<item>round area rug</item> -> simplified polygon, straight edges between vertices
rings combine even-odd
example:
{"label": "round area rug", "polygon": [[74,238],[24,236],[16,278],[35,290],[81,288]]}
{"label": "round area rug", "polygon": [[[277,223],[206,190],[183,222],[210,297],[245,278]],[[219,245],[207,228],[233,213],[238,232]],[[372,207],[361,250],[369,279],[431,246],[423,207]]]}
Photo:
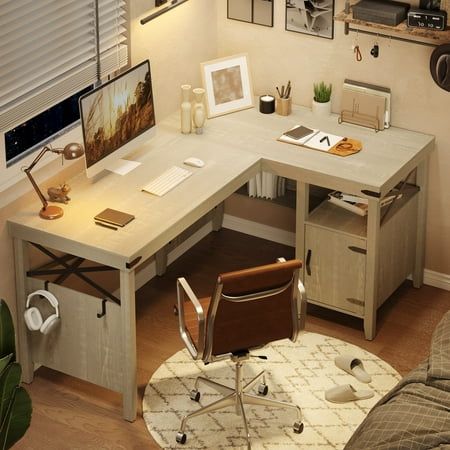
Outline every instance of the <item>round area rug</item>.
{"label": "round area rug", "polygon": [[[249,380],[262,370],[266,370],[266,382],[270,388],[267,397],[296,404],[302,408],[304,431],[300,434],[294,433],[292,427],[296,419],[295,412],[284,409],[245,405],[245,409],[251,437],[252,449],[292,450],[301,448],[320,449],[342,449],[352,434],[374,404],[398,382],[400,375],[389,365],[374,355],[360,348],[337,339],[314,333],[302,332],[295,344],[287,339],[273,343],[253,353],[268,356],[268,361],[252,358],[244,363],[244,378]],[[195,378],[200,375],[230,386],[234,386],[234,365],[227,360],[206,365],[201,362],[194,362],[186,350],[181,350],[171,357],[156,370],[146,387],[143,403],[143,416],[148,429],[155,441],[164,449],[195,449],[222,450],[247,448],[245,433],[241,417],[236,415],[233,407],[196,417],[187,422],[186,430],[187,440],[184,445],[176,443],[175,437],[184,415],[221,398],[220,394],[204,384],[200,384],[201,398],[199,403],[191,400],[189,394],[194,385]],[[324,391],[334,386],[350,384],[357,389],[372,389],[375,395],[370,399],[340,404],[331,403],[325,400]],[[340,354],[350,354],[362,360],[365,369],[372,377],[371,384],[364,384],[335,366],[334,357]]]}

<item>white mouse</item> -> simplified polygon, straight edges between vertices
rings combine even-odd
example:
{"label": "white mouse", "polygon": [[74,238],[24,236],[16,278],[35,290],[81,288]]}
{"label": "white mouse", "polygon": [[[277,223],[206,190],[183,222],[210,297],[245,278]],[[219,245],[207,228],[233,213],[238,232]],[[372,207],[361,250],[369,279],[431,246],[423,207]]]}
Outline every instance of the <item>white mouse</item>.
{"label": "white mouse", "polygon": [[190,157],[185,160],[184,159],[184,164],[195,167],[200,168],[204,166],[206,164],[201,159],[194,157]]}

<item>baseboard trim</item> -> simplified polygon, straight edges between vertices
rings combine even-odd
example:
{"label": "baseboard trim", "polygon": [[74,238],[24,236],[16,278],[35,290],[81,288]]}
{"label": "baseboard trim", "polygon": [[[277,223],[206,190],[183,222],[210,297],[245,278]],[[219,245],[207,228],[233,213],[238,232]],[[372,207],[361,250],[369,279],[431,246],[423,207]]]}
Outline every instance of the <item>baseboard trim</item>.
{"label": "baseboard trim", "polygon": [[450,291],[450,275],[429,270],[425,268],[424,273],[424,284],[435,287],[445,290]]}
{"label": "baseboard trim", "polygon": [[[237,217],[225,214],[224,219],[223,227],[246,234],[265,239],[275,242],[294,247],[295,245],[295,233],[290,232],[244,219]],[[445,290],[450,291],[450,275],[425,269],[424,272],[424,284]]]}

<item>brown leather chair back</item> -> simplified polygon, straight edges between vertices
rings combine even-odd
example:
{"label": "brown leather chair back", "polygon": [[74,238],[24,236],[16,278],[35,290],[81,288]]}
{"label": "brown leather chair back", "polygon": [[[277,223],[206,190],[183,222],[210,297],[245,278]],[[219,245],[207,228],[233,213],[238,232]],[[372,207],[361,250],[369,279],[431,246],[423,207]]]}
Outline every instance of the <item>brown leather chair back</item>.
{"label": "brown leather chair back", "polygon": [[291,260],[223,274],[219,275],[209,309],[206,321],[206,334],[205,351],[203,360],[208,361],[214,356],[257,348],[276,340],[287,338],[295,340],[298,330],[298,320],[297,289],[298,273],[302,263],[298,260]]}

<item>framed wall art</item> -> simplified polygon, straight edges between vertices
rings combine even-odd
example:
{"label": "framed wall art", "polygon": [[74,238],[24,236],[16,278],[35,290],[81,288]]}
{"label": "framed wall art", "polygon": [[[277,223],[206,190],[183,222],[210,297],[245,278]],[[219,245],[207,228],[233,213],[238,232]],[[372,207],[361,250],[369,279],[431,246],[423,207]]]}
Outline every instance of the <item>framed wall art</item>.
{"label": "framed wall art", "polygon": [[231,19],[272,27],[273,27],[273,21],[274,9],[273,0],[227,0],[227,17]]}
{"label": "framed wall art", "polygon": [[286,30],[298,32],[321,37],[331,39],[334,37],[334,0],[286,0]]}
{"label": "framed wall art", "polygon": [[251,79],[249,71],[247,54],[239,54],[202,63],[201,66],[203,85],[206,91],[206,105],[209,118],[222,115],[233,112],[252,107],[254,103]]}

